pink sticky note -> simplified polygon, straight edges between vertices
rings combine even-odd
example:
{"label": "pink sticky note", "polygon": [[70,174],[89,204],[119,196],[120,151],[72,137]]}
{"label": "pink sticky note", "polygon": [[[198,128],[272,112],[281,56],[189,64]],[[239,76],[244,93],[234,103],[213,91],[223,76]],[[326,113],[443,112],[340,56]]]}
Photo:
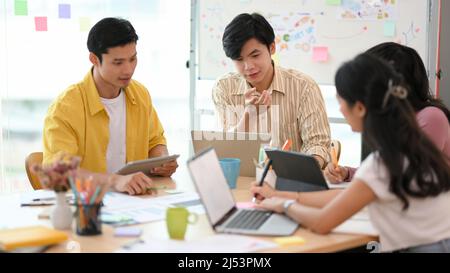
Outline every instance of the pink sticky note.
{"label": "pink sticky note", "polygon": [[237,208],[251,208],[255,207],[255,203],[251,202],[239,202],[236,204]]}
{"label": "pink sticky note", "polygon": [[35,17],[35,27],[36,31],[46,31],[48,30],[47,25],[47,17]]}
{"label": "pink sticky note", "polygon": [[313,47],[313,61],[316,62],[326,62],[328,59],[328,47],[324,46],[315,46],[317,47]]}

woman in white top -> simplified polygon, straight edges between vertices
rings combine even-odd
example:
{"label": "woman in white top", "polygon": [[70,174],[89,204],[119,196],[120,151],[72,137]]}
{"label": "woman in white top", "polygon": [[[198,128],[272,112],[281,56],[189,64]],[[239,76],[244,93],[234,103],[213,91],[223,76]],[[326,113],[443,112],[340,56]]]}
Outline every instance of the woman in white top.
{"label": "woman in white top", "polygon": [[367,205],[372,223],[379,232],[381,251],[429,252],[450,252],[450,165],[450,159],[434,145],[418,126],[413,109],[406,98],[408,93],[402,82],[401,76],[395,72],[389,64],[368,54],[364,53],[340,67],[335,77],[335,82],[341,111],[354,131],[362,132],[364,140],[369,144],[374,152],[370,154],[357,171],[352,182],[345,190],[333,190],[309,193],[285,193],[287,198],[275,197],[274,191],[267,185],[260,187],[252,186],[252,191],[260,197],[259,207],[286,214],[306,227],[317,233],[327,233]]}

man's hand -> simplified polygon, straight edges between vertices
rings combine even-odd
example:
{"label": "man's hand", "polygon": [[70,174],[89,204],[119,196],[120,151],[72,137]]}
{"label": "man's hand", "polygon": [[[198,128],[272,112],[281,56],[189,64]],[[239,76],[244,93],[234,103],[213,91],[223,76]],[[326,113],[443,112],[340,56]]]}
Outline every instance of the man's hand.
{"label": "man's hand", "polygon": [[121,192],[125,192],[131,195],[137,195],[142,194],[153,193],[154,192],[147,190],[153,186],[152,180],[142,172],[126,175],[115,175],[113,179],[113,187],[116,191]]}
{"label": "man's hand", "polygon": [[175,160],[171,161],[170,161],[164,164],[160,167],[153,168],[150,172],[153,175],[161,176],[165,177],[169,177],[175,172],[178,167],[177,161]]}
{"label": "man's hand", "polygon": [[257,109],[259,110],[264,110],[269,108],[271,104],[271,96],[272,92],[265,90],[261,92],[256,91],[256,88],[251,88],[244,93],[245,105],[247,106],[251,105],[258,106],[266,106],[264,107],[257,107],[261,109]]}
{"label": "man's hand", "polygon": [[342,166],[338,166],[334,167],[335,166],[331,163],[329,163],[327,167],[325,169],[324,174],[330,183],[339,183],[343,182],[347,176],[348,178],[349,172],[347,168]]}

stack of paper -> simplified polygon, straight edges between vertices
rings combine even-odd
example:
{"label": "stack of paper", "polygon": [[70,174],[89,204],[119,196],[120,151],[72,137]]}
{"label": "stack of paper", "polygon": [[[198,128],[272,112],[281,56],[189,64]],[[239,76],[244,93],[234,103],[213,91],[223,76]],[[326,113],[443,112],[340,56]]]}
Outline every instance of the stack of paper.
{"label": "stack of paper", "polygon": [[374,228],[369,218],[368,212],[364,209],[356,214],[351,218],[346,221],[334,229],[333,232],[341,233],[358,234],[377,236],[379,235],[378,231]]}
{"label": "stack of paper", "polygon": [[164,220],[165,218],[166,208],[174,206],[182,206],[187,208],[190,212],[194,212],[198,214],[204,213],[204,209],[197,193],[193,192],[188,192],[170,195],[146,198],[114,192],[109,192],[104,199],[104,205],[101,217],[103,222],[117,226],[150,222],[153,221]]}

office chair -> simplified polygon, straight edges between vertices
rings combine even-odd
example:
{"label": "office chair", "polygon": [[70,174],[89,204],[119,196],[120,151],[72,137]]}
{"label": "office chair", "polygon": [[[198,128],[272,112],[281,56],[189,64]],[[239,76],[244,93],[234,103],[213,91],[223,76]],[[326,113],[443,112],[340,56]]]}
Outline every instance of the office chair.
{"label": "office chair", "polygon": [[42,189],[42,187],[40,183],[39,178],[35,173],[33,173],[31,169],[34,164],[41,164],[43,160],[43,153],[41,152],[33,152],[26,157],[25,162],[25,166],[28,178],[34,190]]}

